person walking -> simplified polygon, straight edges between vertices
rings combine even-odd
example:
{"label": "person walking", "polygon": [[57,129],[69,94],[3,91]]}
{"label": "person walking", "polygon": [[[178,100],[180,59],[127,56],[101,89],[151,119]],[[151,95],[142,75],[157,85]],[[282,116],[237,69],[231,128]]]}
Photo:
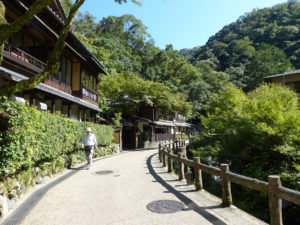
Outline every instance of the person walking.
{"label": "person walking", "polygon": [[94,148],[97,149],[97,140],[95,135],[93,133],[92,135],[92,130],[91,128],[87,128],[86,130],[86,134],[83,138],[82,141],[82,149],[86,150],[85,151],[87,163],[88,169],[90,169],[92,165],[92,160]]}

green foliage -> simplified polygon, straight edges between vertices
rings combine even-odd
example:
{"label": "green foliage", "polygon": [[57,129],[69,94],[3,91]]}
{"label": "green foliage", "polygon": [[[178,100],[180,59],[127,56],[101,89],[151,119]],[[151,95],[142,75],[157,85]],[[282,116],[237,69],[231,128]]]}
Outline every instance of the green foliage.
{"label": "green foliage", "polygon": [[188,117],[191,115],[191,107],[190,103],[186,102],[186,98],[183,94],[177,93],[172,93],[171,89],[167,86],[162,83],[144,80],[136,75],[132,73],[126,72],[127,73],[116,74],[110,75],[103,78],[99,85],[99,89],[100,93],[103,98],[108,100],[113,103],[112,107],[118,112],[124,112],[135,113],[141,103],[142,104],[158,107],[163,113],[167,113],[169,111],[178,112]]}
{"label": "green foliage", "polygon": [[262,43],[257,50],[254,55],[250,63],[247,67],[245,73],[249,78],[247,86],[247,90],[252,90],[259,86],[262,82],[264,77],[269,75],[273,75],[294,69],[290,61],[286,56],[284,52],[278,48],[264,43]]}
{"label": "green foliage", "polygon": [[212,66],[213,69],[228,73],[232,82],[248,91],[255,89],[262,81],[264,76],[276,74],[295,68],[300,68],[299,33],[300,27],[299,23],[300,19],[300,1],[293,0],[282,4],[275,5],[274,7],[255,10],[240,17],[237,21],[226,26],[209,39],[207,43],[203,46],[189,50],[185,49],[180,52],[193,64],[196,65],[200,62],[205,62]]}
{"label": "green foliage", "polygon": [[[204,132],[192,146],[196,155],[200,155],[202,160],[212,164],[226,163],[230,164],[230,170],[240,174],[266,181],[269,175],[280,174],[284,186],[288,187],[299,191],[300,175],[299,177],[300,159],[300,112],[298,103],[298,99],[295,93],[287,88],[275,85],[263,85],[247,94],[230,84],[218,95],[214,93],[208,101],[207,109],[207,116],[201,117],[204,127]],[[235,204],[265,220],[268,218],[268,213],[265,209],[267,205],[266,196],[261,195],[256,192],[236,187],[235,192],[239,200]],[[299,211],[299,207],[294,209],[289,208],[287,210],[292,214]],[[288,223],[290,216],[286,216],[286,224],[298,224],[296,223]],[[251,204],[247,204],[251,199]]]}
{"label": "green foliage", "polygon": [[82,123],[63,118],[60,114],[52,114],[48,112],[41,112],[34,108],[25,106],[19,103],[6,101],[0,105],[0,110],[9,115],[8,122],[8,127],[4,130],[0,132],[0,177],[14,176],[22,171],[26,171],[34,167],[45,165],[45,163],[52,165],[59,165],[60,169],[65,164],[63,158],[67,162],[71,162],[70,158],[77,154],[82,154],[80,148],[81,144],[81,140],[85,132],[85,127],[92,127],[93,131],[97,138],[100,146],[107,146],[111,144],[113,131],[111,127],[89,123]]}
{"label": "green foliage", "polygon": [[241,90],[236,88],[229,84],[219,95],[214,95],[210,98],[207,110],[207,117],[202,116],[202,120],[206,131],[216,134],[213,139],[217,141],[221,147],[217,155],[217,161],[224,162],[230,161],[232,165],[231,168],[247,175],[253,175],[258,178],[265,179],[270,174],[279,174],[290,171],[295,171],[295,168],[291,166],[292,162],[298,164],[300,159],[299,145],[300,137],[300,111],[298,107],[298,100],[295,93],[286,88],[279,86],[271,86],[263,85],[255,90],[246,95]]}
{"label": "green foliage", "polygon": [[[203,112],[203,106],[207,100],[207,98],[211,93],[220,90],[228,80],[228,76],[223,72],[216,72],[210,65],[203,62],[199,63],[195,66],[192,65],[178,53],[180,52],[173,49],[172,45],[168,45],[162,50],[154,46],[154,43],[145,26],[142,22],[131,15],[124,15],[120,17],[111,16],[104,18],[98,23],[96,23],[93,16],[88,13],[78,15],[74,23],[74,27],[78,36],[97,57],[105,63],[106,69],[110,74],[114,74],[118,73],[123,74],[128,72],[133,73],[144,79],[162,83],[168,86],[175,93],[182,93],[188,97],[188,101],[192,103],[193,107],[193,116],[196,118],[200,112]],[[112,87],[101,85],[105,89],[109,89]]]}

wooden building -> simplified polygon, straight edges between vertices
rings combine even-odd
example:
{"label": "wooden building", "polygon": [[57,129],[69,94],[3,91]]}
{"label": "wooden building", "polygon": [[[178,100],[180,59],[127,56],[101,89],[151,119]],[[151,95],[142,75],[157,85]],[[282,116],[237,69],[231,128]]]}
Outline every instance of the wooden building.
{"label": "wooden building", "polygon": [[189,136],[191,131],[191,124],[187,123],[187,120],[184,116],[170,112],[166,115],[160,112],[158,108],[141,104],[139,107],[137,114],[137,117],[132,120],[129,116],[123,115],[122,142],[123,148],[128,148],[130,149],[146,147],[159,142],[160,141],[164,141],[171,140],[185,136]]}
{"label": "wooden building", "polygon": [[[100,114],[101,110],[98,103],[98,90],[97,86],[99,73],[106,74],[103,63],[97,59],[71,31],[70,31],[66,40],[63,54],[60,59],[61,63],[59,71],[37,86],[32,90],[19,93],[15,96],[24,98],[30,102],[30,104],[35,105],[39,108],[53,112],[59,111],[64,115],[73,119],[81,121],[101,122]],[[66,16],[59,0],[54,0],[52,4],[44,9],[37,15],[19,32],[13,34],[5,44],[4,53],[4,59],[0,68],[0,87],[7,80],[11,80],[18,82],[32,76],[37,73],[43,71],[49,56],[53,49],[58,35],[63,27],[66,20]],[[2,0],[6,7],[6,18],[8,22],[12,22],[20,15],[27,11],[29,6],[34,0]]]}
{"label": "wooden building", "polygon": [[280,84],[286,86],[290,88],[297,93],[298,97],[300,97],[300,70],[295,70],[293,71],[289,71],[284,73],[266,77],[265,76],[264,81],[267,83],[275,83]]}

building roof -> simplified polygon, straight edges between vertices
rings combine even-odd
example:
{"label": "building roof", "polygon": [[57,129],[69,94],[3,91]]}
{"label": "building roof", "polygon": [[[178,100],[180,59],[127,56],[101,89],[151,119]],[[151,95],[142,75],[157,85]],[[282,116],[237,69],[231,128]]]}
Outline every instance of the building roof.
{"label": "building roof", "polygon": [[[84,100],[66,93],[62,91],[56,89],[43,83],[39,83],[35,88],[42,91],[55,95],[68,100],[72,102],[80,105],[94,110],[99,112],[103,112],[102,111],[99,107]],[[0,66],[0,74],[5,75],[7,78],[12,80],[18,82],[22,80],[28,79],[28,77],[22,75],[7,69]]]}
{"label": "building roof", "polygon": [[175,127],[175,125],[173,121],[154,121],[153,124],[155,125],[162,126],[166,126]]}
{"label": "building roof", "polygon": [[184,122],[174,122],[176,126],[181,127],[191,127],[192,125],[188,123]]}
{"label": "building roof", "polygon": [[263,78],[266,79],[273,78],[287,76],[289,75],[300,74],[300,69],[297,70],[289,71],[279,74],[275,75],[273,75]]}

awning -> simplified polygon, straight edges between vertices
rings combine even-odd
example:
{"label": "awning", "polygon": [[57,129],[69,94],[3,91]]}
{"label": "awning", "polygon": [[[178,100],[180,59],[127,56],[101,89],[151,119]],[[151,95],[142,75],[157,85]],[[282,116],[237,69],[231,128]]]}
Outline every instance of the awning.
{"label": "awning", "polygon": [[191,124],[183,122],[175,122],[175,125],[178,127],[189,127],[190,129],[191,125]]}
{"label": "awning", "polygon": [[[62,91],[56,89],[43,83],[39,83],[35,88],[36,89],[41,90],[48,93],[52,94],[80,105],[94,110],[98,112],[102,112],[102,110],[97,106],[84,100],[77,97],[71,95]],[[28,77],[22,75],[2,67],[0,67],[0,74],[2,74],[14,81],[18,82],[22,80],[28,79]]]}
{"label": "awning", "polygon": [[159,126],[164,126],[175,127],[175,125],[173,121],[154,121],[153,124]]}

